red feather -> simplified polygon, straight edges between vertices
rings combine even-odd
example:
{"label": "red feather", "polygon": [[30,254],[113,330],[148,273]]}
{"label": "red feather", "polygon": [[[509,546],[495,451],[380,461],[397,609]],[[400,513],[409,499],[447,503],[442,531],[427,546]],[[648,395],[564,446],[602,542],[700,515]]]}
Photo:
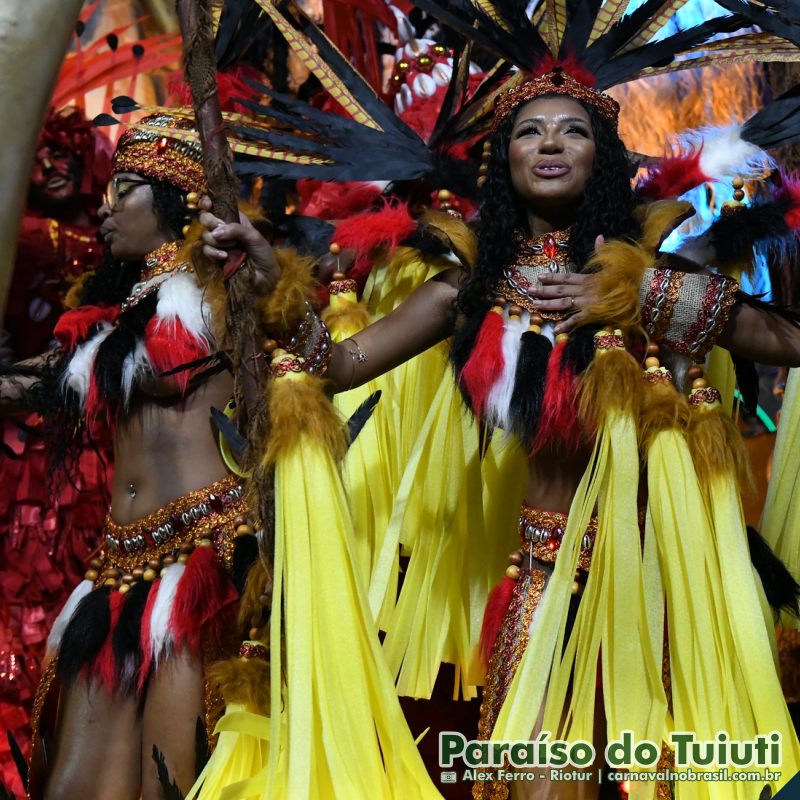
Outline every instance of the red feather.
{"label": "red feather", "polygon": [[563,354],[567,342],[558,342],[552,350],[548,361],[541,417],[532,449],[534,453],[548,446],[559,446],[568,453],[576,452],[584,442],[581,426],[576,424],[579,392],[579,381],[572,364],[564,361]]}
{"label": "red feather", "polygon": [[96,324],[102,322],[114,323],[118,317],[120,312],[119,307],[82,306],[65,313],[60,317],[54,329],[54,336],[64,348],[71,350],[88,338],[90,329]]}
{"label": "red feather", "polygon": [[779,181],[780,188],[776,193],[776,200],[780,202],[785,202],[789,206],[784,213],[784,218],[788,227],[795,233],[800,233],[800,179],[797,174],[791,174],[781,173]]}
{"label": "red feather", "polygon": [[187,562],[185,571],[179,583],[170,617],[169,625],[176,648],[186,647],[193,653],[199,652],[202,638],[209,638],[213,641],[222,641],[226,631],[232,629],[238,596],[235,587],[224,571],[212,547],[200,547],[196,549]]}
{"label": "red feather", "polygon": [[504,619],[512,601],[516,581],[505,576],[501,583],[494,587],[489,596],[484,614],[479,644],[479,652],[484,665],[488,666],[492,653]]}
{"label": "red feather", "polygon": [[109,632],[93,665],[93,672],[105,687],[112,691],[117,686],[117,676],[112,642],[114,634],[122,609],[124,596],[121,592],[112,590],[109,596],[110,622]]}
{"label": "red feather", "polygon": [[[154,316],[146,325],[145,344],[152,368],[156,374],[162,374],[209,355],[210,351],[205,341],[191,334],[177,318],[172,318],[166,321]],[[191,375],[191,370],[183,370],[173,375],[182,392],[186,391]]]}
{"label": "red feather", "polygon": [[641,197],[652,200],[657,200],[677,197],[709,180],[700,167],[700,159],[702,151],[701,147],[684,154],[664,159],[655,167],[650,170],[647,176],[639,186],[637,191]]}
{"label": "red feather", "polygon": [[152,664],[152,649],[150,635],[150,627],[152,614],[161,582],[160,578],[155,581],[148,595],[141,622],[140,637],[140,643],[142,654],[142,659],[137,684],[139,693],[141,692],[149,675]]}
{"label": "red feather", "polygon": [[569,55],[564,58],[557,58],[548,53],[538,62],[532,74],[535,77],[540,77],[557,68],[561,68],[564,72],[569,74],[571,77],[589,87],[594,87],[596,82],[596,76],[573,55]]}
{"label": "red feather", "polygon": [[487,314],[482,324],[470,355],[459,377],[459,381],[466,389],[471,401],[473,411],[480,418],[483,414],[489,393],[496,382],[500,379],[505,364],[502,349],[502,339],[504,326],[502,314],[492,309]]}
{"label": "red feather", "polygon": [[381,189],[372,183],[352,182],[337,183],[307,179],[297,181],[297,188],[301,199],[300,210],[302,214],[328,220],[337,219],[347,220],[351,215],[365,211],[381,195]]}
{"label": "red feather", "polygon": [[411,216],[408,206],[402,203],[392,204],[386,203],[382,209],[353,216],[338,225],[333,240],[343,248],[350,248],[356,251],[356,261],[347,275],[362,284],[371,270],[374,251],[379,248],[386,248],[391,252],[395,248],[416,229],[416,223]]}

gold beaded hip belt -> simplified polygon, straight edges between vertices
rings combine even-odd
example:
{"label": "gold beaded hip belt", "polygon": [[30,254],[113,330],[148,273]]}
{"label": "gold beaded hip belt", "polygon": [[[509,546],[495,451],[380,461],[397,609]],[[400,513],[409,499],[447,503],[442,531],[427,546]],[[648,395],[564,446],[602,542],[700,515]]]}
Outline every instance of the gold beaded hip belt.
{"label": "gold beaded hip belt", "polygon": [[[534,559],[547,564],[555,563],[566,527],[568,518],[566,514],[535,509],[523,503],[519,519],[519,532],[524,552]],[[578,570],[589,571],[597,530],[597,517],[592,517],[582,539],[581,548],[578,563]]]}
{"label": "gold beaded hip belt", "polygon": [[104,528],[104,550],[91,563],[86,578],[98,584],[115,585],[120,588],[120,579],[155,580],[161,568],[177,561],[186,560],[195,546],[213,545],[225,566],[230,568],[232,558],[233,542],[237,526],[243,523],[247,509],[243,498],[244,490],[240,479],[235,476],[227,476],[208,487],[192,492],[174,500],[143,518],[122,526],[107,516]]}

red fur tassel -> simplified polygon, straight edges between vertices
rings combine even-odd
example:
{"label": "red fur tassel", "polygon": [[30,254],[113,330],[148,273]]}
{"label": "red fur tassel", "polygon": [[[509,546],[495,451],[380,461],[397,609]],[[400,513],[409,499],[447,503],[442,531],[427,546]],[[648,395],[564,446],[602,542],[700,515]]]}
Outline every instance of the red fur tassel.
{"label": "red fur tassel", "polygon": [[368,275],[372,265],[372,257],[375,250],[381,246],[393,250],[416,229],[416,224],[406,204],[398,203],[391,205],[387,203],[382,209],[357,215],[344,221],[337,226],[334,241],[343,248],[353,248],[356,252],[356,261],[347,275],[362,284]]}
{"label": "red fur tassel", "polygon": [[79,344],[88,339],[90,328],[100,322],[107,322],[113,324],[121,312],[118,307],[82,306],[65,313],[60,317],[54,329],[54,336],[65,349],[72,350]]}
{"label": "red fur tassel", "polygon": [[139,692],[141,692],[149,675],[152,664],[152,650],[150,633],[151,619],[153,610],[161,583],[160,578],[154,582],[148,595],[141,622],[140,644],[142,653],[142,660],[138,677],[137,686]]}
{"label": "red fur tassel", "polygon": [[482,324],[470,355],[459,377],[459,382],[465,387],[470,399],[473,411],[477,416],[482,417],[485,410],[488,395],[495,383],[501,378],[505,364],[502,349],[502,341],[504,326],[502,314],[496,306],[488,312]]}
{"label": "red fur tassel", "polygon": [[114,632],[118,623],[124,600],[124,596],[121,592],[112,590],[109,595],[110,625],[108,634],[93,665],[92,670],[106,688],[112,691],[117,687],[117,675],[112,643]]}
{"label": "red fur tassel", "polygon": [[534,453],[549,445],[555,445],[569,453],[577,451],[583,443],[582,427],[576,423],[578,416],[579,382],[571,363],[565,362],[563,358],[566,342],[559,342],[554,347],[548,361],[541,417],[532,449]]}
{"label": "red fur tassel", "polygon": [[185,571],[178,586],[169,623],[176,649],[185,646],[193,653],[199,652],[202,638],[207,637],[214,641],[221,641],[226,630],[231,630],[234,624],[238,595],[232,582],[224,572],[212,547],[200,547],[196,549],[188,560]]}
{"label": "red fur tassel", "polygon": [[[191,334],[176,317],[165,321],[155,316],[147,324],[145,339],[146,349],[153,369],[156,374],[161,374],[209,355],[209,348],[203,340]],[[191,370],[184,370],[175,374],[174,377],[182,392],[186,391],[191,375]]]}
{"label": "red fur tassel", "polygon": [[677,197],[707,181],[708,177],[703,172],[700,165],[702,147],[678,156],[666,158],[650,171],[645,179],[638,187],[637,192],[641,197],[652,200],[657,200]]}
{"label": "red fur tassel", "polygon": [[504,619],[512,601],[516,581],[508,577],[504,577],[501,583],[494,587],[489,596],[484,614],[479,644],[479,652],[484,666],[488,666],[492,653]]}

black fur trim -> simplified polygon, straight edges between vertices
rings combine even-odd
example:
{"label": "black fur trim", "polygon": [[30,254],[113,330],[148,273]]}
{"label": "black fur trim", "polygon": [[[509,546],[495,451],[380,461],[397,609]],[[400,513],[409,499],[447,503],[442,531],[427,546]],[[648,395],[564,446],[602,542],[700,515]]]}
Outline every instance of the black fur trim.
{"label": "black fur trim", "polygon": [[141,639],[141,625],[145,607],[152,583],[142,580],[133,585],[125,597],[117,624],[112,634],[112,646],[116,670],[120,678],[119,685],[122,692],[126,694],[132,693],[137,685],[142,662]]}
{"label": "black fur trim", "polygon": [[552,350],[552,345],[546,337],[531,331],[527,331],[522,334],[521,345],[516,368],[514,387],[511,399],[512,429],[526,448],[531,446],[537,429],[542,408],[547,364]]}
{"label": "black fur trim", "polygon": [[119,316],[117,325],[101,344],[98,349],[94,364],[94,375],[100,395],[114,408],[122,403],[122,377],[124,361],[128,355],[134,351],[138,340],[143,339],[148,321],[155,315],[159,294],[155,292]]}
{"label": "black fur trim", "polygon": [[110,611],[110,587],[104,586],[90,592],[78,605],[63,635],[59,652],[58,667],[58,674],[63,684],[68,685],[76,679],[84,667],[95,660],[109,633],[111,620]]}
{"label": "black fur trim", "polygon": [[747,535],[751,561],[759,576],[769,605],[776,611],[786,610],[796,617],[800,615],[798,600],[800,596],[800,587],[782,561],[775,555],[767,542],[755,528],[747,525]]}
{"label": "black fur trim", "polygon": [[763,241],[775,242],[779,241],[786,246],[796,247],[793,236],[784,218],[785,203],[766,203],[760,205],[748,206],[737,209],[732,213],[723,213],[712,225],[709,230],[710,241],[715,251],[718,262],[723,266],[739,263],[743,257],[750,255],[754,244]]}
{"label": "black fur trim", "polygon": [[565,346],[562,356],[562,364],[570,363],[575,373],[580,375],[594,359],[594,334],[600,330],[600,325],[593,324],[580,327],[571,332]]}
{"label": "black fur trim", "polygon": [[254,534],[238,535],[234,540],[234,544],[231,577],[240,596],[243,594],[248,573],[250,569],[258,557],[259,548],[257,539]]}
{"label": "black fur trim", "polygon": [[348,448],[355,440],[372,415],[380,400],[382,394],[382,390],[377,390],[361,403],[348,420],[349,443]]}

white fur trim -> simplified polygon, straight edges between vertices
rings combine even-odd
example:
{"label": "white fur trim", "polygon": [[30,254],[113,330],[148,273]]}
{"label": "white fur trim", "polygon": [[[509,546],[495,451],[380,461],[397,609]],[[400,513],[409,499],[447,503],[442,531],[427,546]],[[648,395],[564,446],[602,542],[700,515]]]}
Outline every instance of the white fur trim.
{"label": "white fur trim", "polygon": [[127,355],[123,363],[122,376],[122,385],[123,403],[126,411],[129,406],[130,398],[132,394],[134,385],[144,376],[152,373],[149,359],[144,341],[140,339],[137,342],[134,350]]}
{"label": "white fur trim", "polygon": [[736,176],[753,179],[761,177],[775,166],[775,162],[763,150],[741,138],[741,126],[734,125],[725,127],[700,129],[682,137],[684,143],[696,148],[702,144],[699,166],[708,178],[715,180],[730,176]]}
{"label": "white fur trim", "polygon": [[498,381],[492,386],[487,398],[486,413],[487,421],[498,427],[507,428],[512,395],[514,390],[517,364],[521,345],[522,334],[527,330],[530,316],[527,311],[523,311],[521,317],[515,319],[505,316],[502,343],[502,349],[504,361],[503,371]]}
{"label": "white fur trim", "polygon": [[48,652],[55,652],[59,648],[65,630],[71,620],[80,601],[90,593],[93,588],[93,582],[89,580],[82,580],[71,593],[63,607],[54,622],[47,640],[47,646]]}
{"label": "white fur trim", "polygon": [[77,347],[74,354],[71,358],[63,379],[66,384],[78,394],[82,407],[85,403],[88,393],[95,360],[99,347],[114,328],[108,323],[100,323],[104,327],[90,339]]}
{"label": "white fur trim", "polygon": [[158,593],[154,602],[150,622],[150,641],[153,669],[157,666],[159,659],[165,656],[171,648],[172,642],[172,636],[169,625],[172,609],[180,580],[186,568],[183,564],[177,563],[166,567],[158,588]]}
{"label": "white fur trim", "polygon": [[203,291],[192,275],[185,273],[177,273],[162,284],[159,290],[156,314],[160,323],[167,324],[175,319],[179,320],[186,330],[196,338],[209,343],[211,336],[209,329],[206,323],[206,316],[203,301]]}

